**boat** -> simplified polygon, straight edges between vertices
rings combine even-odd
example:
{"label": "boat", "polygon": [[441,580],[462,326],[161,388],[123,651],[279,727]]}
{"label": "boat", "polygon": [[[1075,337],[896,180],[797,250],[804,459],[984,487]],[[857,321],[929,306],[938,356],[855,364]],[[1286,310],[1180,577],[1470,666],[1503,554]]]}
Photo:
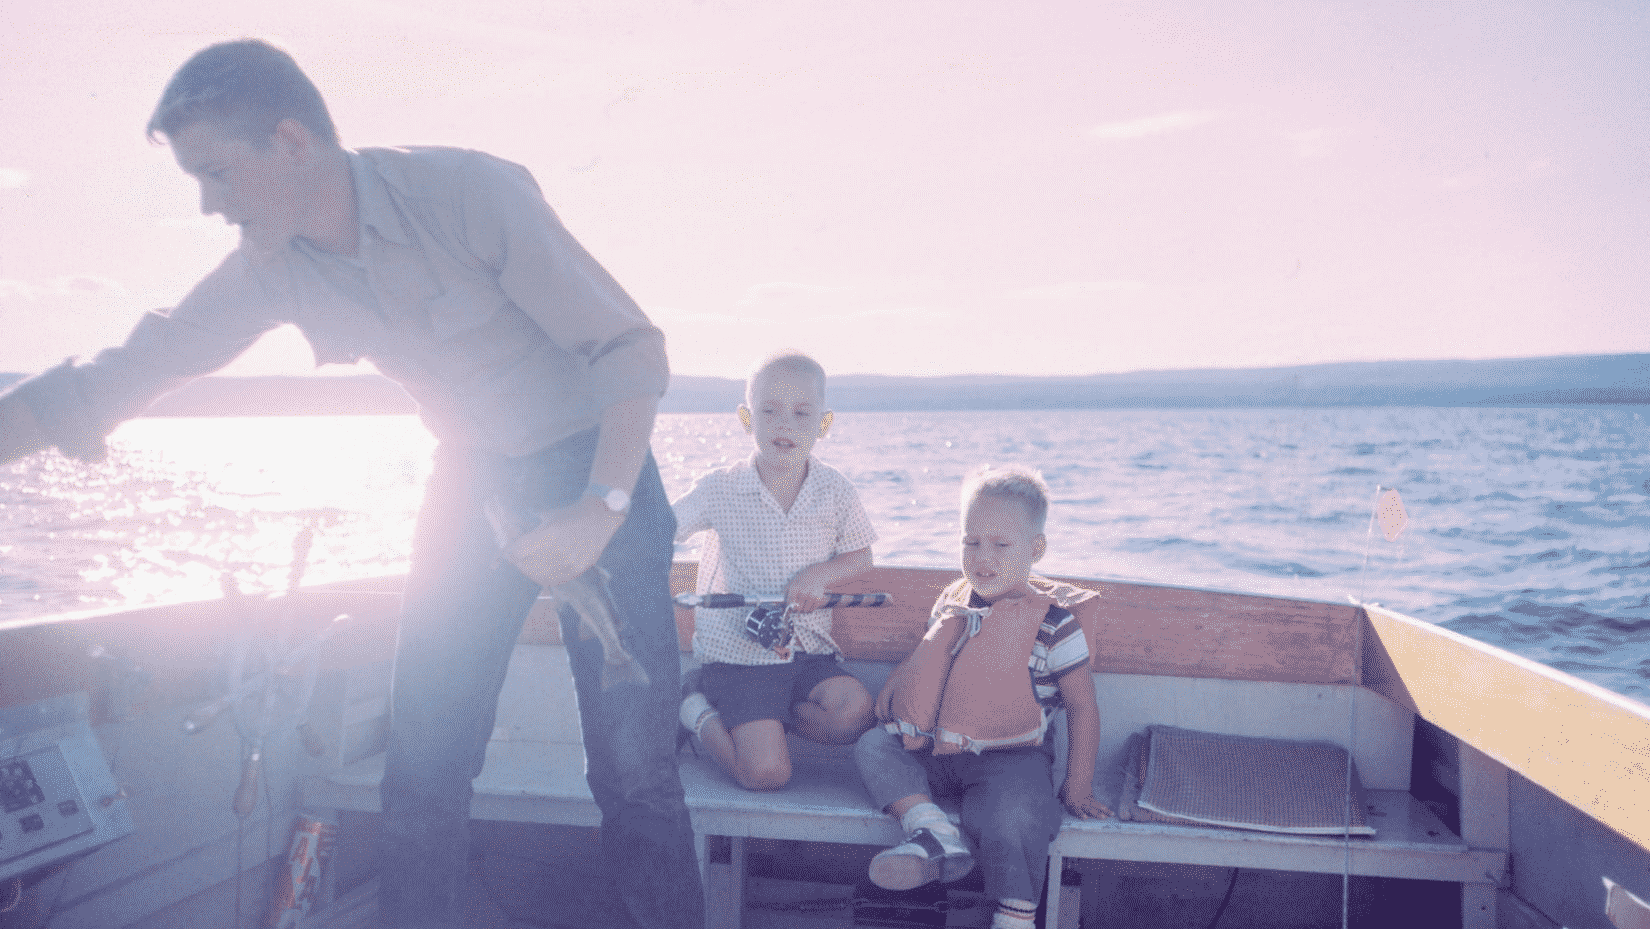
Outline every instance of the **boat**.
{"label": "boat", "polygon": [[[312,800],[382,750],[400,577],[304,587],[276,597],[244,596],[6,621],[0,635],[0,929],[145,929],[279,925],[323,929],[363,925],[371,910],[373,813],[346,810],[318,818]],[[1358,925],[1552,927],[1649,926],[1650,909],[1650,708],[1546,666],[1381,607],[1083,578],[1067,580],[1101,590],[1112,619],[1095,631],[1097,670],[1138,694],[1160,684],[1205,692],[1197,713],[1244,712],[1281,731],[1345,732],[1344,746],[1367,745],[1380,712],[1406,722],[1399,735],[1358,756],[1367,780],[1385,766],[1407,784],[1408,817],[1489,870],[1473,884],[1358,871],[1359,838],[1311,840],[1346,846],[1347,875],[1272,867],[1211,865],[1219,857],[1098,862],[1067,852],[1063,874],[1075,887],[1059,925]],[[711,853],[737,862],[738,879],[708,884],[710,908],[748,926],[988,925],[988,911],[964,883],[911,900],[868,899],[861,879],[871,847],[768,838],[759,827]],[[590,822],[489,822],[476,829],[469,926],[602,925],[580,914],[577,894],[541,878],[589,867],[595,833]],[[916,640],[933,593],[953,571],[878,566],[854,588],[890,592],[904,610],[839,611],[837,623],[854,668],[886,667]],[[513,663],[495,739],[526,739],[558,689],[532,677],[550,664]],[[557,622],[547,607],[529,617],[517,655],[560,648]],[[1298,701],[1336,692],[1350,698],[1303,714]],[[745,822],[760,822],[764,795],[742,794]],[[678,563],[672,585],[690,591],[693,564]],[[685,657],[692,612],[678,611]],[[27,832],[23,822],[44,812],[51,826]],[[1374,718],[1352,709],[1359,699],[1380,710]],[[798,773],[814,762],[801,751]]]}

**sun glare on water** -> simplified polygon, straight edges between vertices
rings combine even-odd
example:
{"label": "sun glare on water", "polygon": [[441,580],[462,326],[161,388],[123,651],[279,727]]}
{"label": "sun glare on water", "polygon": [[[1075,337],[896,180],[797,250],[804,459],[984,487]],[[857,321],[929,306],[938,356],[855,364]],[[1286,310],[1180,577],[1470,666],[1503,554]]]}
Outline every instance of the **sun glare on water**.
{"label": "sun glare on water", "polygon": [[20,589],[0,589],[0,617],[23,606],[55,612],[121,602],[130,605],[219,596],[230,587],[250,595],[283,591],[294,568],[294,539],[305,527],[315,530],[314,543],[302,562],[306,584],[404,572],[410,540],[434,441],[413,416],[280,418],[140,419],[125,424],[110,437],[110,459],[97,466],[45,455],[17,468],[18,481],[7,493],[30,502],[28,507],[7,507],[11,546],[5,557],[29,583]]}

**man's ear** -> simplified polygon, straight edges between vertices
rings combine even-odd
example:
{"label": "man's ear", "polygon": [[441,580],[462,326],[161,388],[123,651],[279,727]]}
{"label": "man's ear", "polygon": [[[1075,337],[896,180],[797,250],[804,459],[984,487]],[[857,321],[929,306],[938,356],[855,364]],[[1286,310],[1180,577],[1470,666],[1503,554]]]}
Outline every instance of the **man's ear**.
{"label": "man's ear", "polygon": [[1034,544],[1032,562],[1035,563],[1041,560],[1046,553],[1046,537],[1040,533],[1034,538]]}
{"label": "man's ear", "polygon": [[307,127],[295,118],[288,117],[282,119],[275,127],[271,140],[271,144],[290,154],[297,160],[308,160],[317,150],[316,139]]}
{"label": "man's ear", "polygon": [[826,411],[822,417],[819,435],[823,438],[827,435],[834,418],[834,413],[831,411]]}
{"label": "man's ear", "polygon": [[737,408],[737,414],[746,432],[748,433],[752,432],[752,415],[750,409],[746,406],[742,404]]}

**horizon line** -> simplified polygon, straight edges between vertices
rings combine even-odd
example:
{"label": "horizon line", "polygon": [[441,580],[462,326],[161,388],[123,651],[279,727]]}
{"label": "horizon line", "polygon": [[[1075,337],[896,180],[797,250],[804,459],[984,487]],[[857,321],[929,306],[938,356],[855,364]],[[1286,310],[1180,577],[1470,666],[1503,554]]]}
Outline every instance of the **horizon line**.
{"label": "horizon line", "polygon": [[[832,373],[830,377],[877,377],[919,379],[971,378],[1020,378],[1042,380],[1137,375],[1212,372],[1251,372],[1356,365],[1407,364],[1468,364],[1575,359],[1624,359],[1642,356],[1650,362],[1650,350],[1608,353],[1592,352],[1539,355],[1500,356],[1485,358],[1408,358],[1358,359],[1244,366],[1199,366],[1175,368],[1141,368],[1118,371],[1097,371],[1067,374],[1026,374],[988,371],[960,372],[941,374],[909,374],[855,371]],[[343,369],[329,371],[318,368],[312,371],[299,373],[236,375],[208,374],[196,379],[248,380],[274,378],[306,379],[356,377],[380,377],[393,380],[380,372],[366,372]],[[746,375],[700,374],[672,370],[671,377],[743,381]],[[0,378],[21,379],[40,372],[0,371]]]}

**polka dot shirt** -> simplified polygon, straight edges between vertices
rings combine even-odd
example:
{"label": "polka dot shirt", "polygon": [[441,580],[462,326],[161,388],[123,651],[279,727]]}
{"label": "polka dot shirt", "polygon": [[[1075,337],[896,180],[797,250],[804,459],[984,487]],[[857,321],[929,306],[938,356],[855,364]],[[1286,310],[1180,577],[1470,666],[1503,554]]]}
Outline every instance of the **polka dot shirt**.
{"label": "polka dot shirt", "polygon": [[[877,538],[852,483],[838,471],[815,458],[810,460],[808,474],[789,512],[784,511],[761,481],[752,459],[702,475],[690,491],[673,504],[678,523],[677,541],[708,531],[701,546],[697,593],[737,593],[769,600],[782,600],[787,584],[800,570],[844,553],[869,547]],[[830,634],[832,613],[829,609],[791,616],[795,639],[786,653],[762,647],[743,632],[749,608],[721,610],[698,609],[695,616],[694,653],[699,660],[749,665],[787,663],[797,650],[814,654],[841,654]]]}

